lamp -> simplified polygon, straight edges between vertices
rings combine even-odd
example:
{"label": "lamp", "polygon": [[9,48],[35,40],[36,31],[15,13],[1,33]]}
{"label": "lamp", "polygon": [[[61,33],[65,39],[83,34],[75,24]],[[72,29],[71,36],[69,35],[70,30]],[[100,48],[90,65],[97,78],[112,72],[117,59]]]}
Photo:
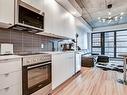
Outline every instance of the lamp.
{"label": "lamp", "polygon": [[122,19],[124,14],[124,12],[122,12],[119,14],[112,16],[112,12],[111,14],[110,9],[112,8],[112,4],[108,4],[107,6],[108,10],[109,8],[108,17],[104,18],[102,17],[98,17],[99,22],[108,23],[109,24],[113,21],[118,21]]}

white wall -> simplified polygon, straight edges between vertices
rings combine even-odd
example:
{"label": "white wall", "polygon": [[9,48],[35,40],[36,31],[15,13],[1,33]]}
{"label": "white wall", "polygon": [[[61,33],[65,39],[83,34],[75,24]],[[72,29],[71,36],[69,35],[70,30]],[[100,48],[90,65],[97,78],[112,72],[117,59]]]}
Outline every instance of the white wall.
{"label": "white wall", "polygon": [[78,47],[79,45],[81,49],[89,49],[90,48],[89,44],[90,46],[90,40],[87,38],[90,38],[90,35],[87,35],[92,31],[77,19],[76,22],[76,33],[80,34],[79,35],[78,40]]}
{"label": "white wall", "polygon": [[87,34],[86,36],[87,33],[85,33],[91,31],[87,29],[89,28],[86,28],[86,25],[79,21],[78,18],[75,17],[66,10],[54,0],[44,0],[43,4],[44,4],[43,6],[45,14],[45,32],[47,32],[51,33],[51,32],[58,35],[66,36],[71,38],[75,38],[75,34],[78,33],[79,35],[78,44],[82,49],[87,48],[87,36],[86,38]]}

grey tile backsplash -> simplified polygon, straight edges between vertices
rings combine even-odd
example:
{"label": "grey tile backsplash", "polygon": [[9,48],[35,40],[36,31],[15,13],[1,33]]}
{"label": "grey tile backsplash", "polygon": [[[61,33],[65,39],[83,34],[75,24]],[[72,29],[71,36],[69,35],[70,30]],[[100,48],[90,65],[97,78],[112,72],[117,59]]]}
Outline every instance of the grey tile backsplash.
{"label": "grey tile backsplash", "polygon": [[[30,33],[29,32],[21,31],[6,29],[0,29],[0,43],[10,43],[14,44],[14,53],[21,53],[25,52],[34,53],[45,51],[52,51],[52,43],[49,41],[56,39],[56,38],[44,36]],[[44,47],[42,50],[41,45],[42,43],[44,46]]]}

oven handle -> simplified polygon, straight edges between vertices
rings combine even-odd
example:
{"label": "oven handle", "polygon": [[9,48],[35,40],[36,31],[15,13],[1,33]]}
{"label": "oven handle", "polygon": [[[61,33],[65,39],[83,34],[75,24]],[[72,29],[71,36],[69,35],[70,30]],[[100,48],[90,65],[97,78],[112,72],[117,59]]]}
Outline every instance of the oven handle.
{"label": "oven handle", "polygon": [[51,62],[46,62],[48,63],[38,64],[33,66],[29,66],[28,69],[36,68],[42,66],[51,64]]}

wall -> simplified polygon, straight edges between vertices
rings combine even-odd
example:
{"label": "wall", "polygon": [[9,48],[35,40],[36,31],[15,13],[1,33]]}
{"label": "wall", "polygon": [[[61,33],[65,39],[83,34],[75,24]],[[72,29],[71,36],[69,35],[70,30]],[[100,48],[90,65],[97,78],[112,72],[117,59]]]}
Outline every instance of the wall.
{"label": "wall", "polygon": [[88,49],[89,47],[89,41],[90,43],[89,38],[89,34],[88,36],[89,33],[81,29],[78,31],[77,32],[79,36],[78,39],[78,47],[79,45],[81,49]]}
{"label": "wall", "polygon": [[79,45],[82,49],[87,48],[87,43],[88,45],[87,38],[85,35],[88,33],[86,32],[90,32],[90,28],[89,30],[87,26],[86,28],[87,25],[83,24],[79,19],[73,16],[66,10],[54,0],[44,0],[44,4],[45,20],[45,32],[51,32],[55,34],[55,33],[59,35],[66,36],[70,38],[75,38],[75,34],[78,33],[80,34],[79,41],[78,45],[79,43]]}
{"label": "wall", "polygon": [[[56,39],[56,38],[49,37],[45,36],[42,36],[34,34],[27,32],[13,30],[5,29],[0,29],[0,43],[10,43],[14,44],[14,53],[21,53],[26,52],[33,53],[31,52],[35,53],[45,51],[52,51],[52,43],[49,41]],[[44,48],[42,50],[41,46],[42,42],[44,44]]]}
{"label": "wall", "polygon": [[82,23],[77,19],[76,22],[76,33],[79,35],[78,40],[78,47],[79,45],[81,49],[90,49],[90,39],[89,41],[90,35],[89,35],[91,31],[91,30]]}

